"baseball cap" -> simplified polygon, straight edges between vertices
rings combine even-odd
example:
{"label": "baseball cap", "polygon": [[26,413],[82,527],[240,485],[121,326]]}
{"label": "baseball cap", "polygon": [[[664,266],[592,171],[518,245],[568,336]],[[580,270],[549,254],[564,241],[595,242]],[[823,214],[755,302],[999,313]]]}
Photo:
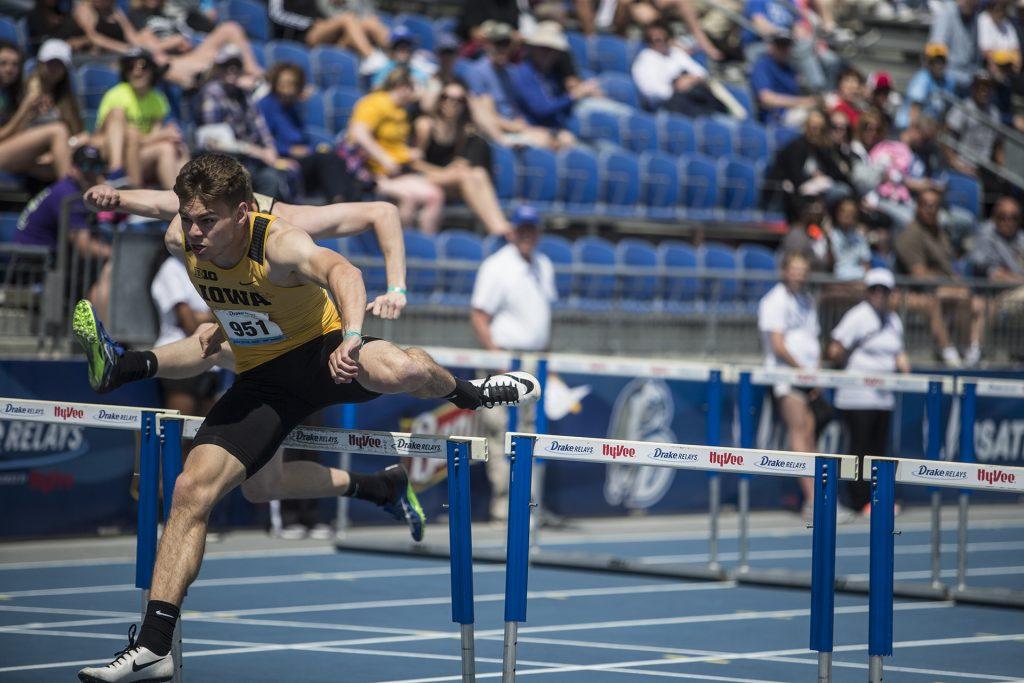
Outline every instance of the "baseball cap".
{"label": "baseball cap", "polygon": [[237,45],[230,43],[223,46],[219,51],[215,58],[214,63],[220,66],[224,65],[232,61],[242,62],[242,54],[240,49]]}
{"label": "baseball cap", "polygon": [[892,90],[893,82],[889,73],[882,71],[874,74],[870,80],[870,85],[873,90]]}
{"label": "baseball cap", "polygon": [[1014,51],[1010,50],[996,50],[991,53],[991,58],[994,63],[999,66],[1005,66],[1014,64],[1016,60],[1016,55]]}
{"label": "baseball cap", "polygon": [[514,212],[511,221],[515,227],[520,227],[526,225],[541,226],[541,217],[538,211],[533,207],[529,205],[519,205]]}
{"label": "baseball cap", "polygon": [[415,45],[417,41],[412,31],[407,27],[403,25],[398,25],[391,29],[389,40],[389,45],[392,47],[402,43],[406,43],[411,45]]}
{"label": "baseball cap", "polygon": [[73,154],[73,162],[74,166],[86,172],[91,172],[100,173],[104,171],[106,166],[101,153],[99,149],[91,145],[83,145],[75,150]]}
{"label": "baseball cap", "polygon": [[513,27],[507,23],[490,20],[485,22],[480,26],[486,39],[492,42],[501,41],[508,41],[512,39],[513,33]]}
{"label": "baseball cap", "polygon": [[925,46],[924,53],[927,59],[940,58],[948,58],[948,49],[945,44],[937,43],[930,43]]}
{"label": "baseball cap", "polygon": [[526,37],[525,42],[529,46],[545,48],[561,52],[567,52],[569,49],[569,43],[561,27],[557,22],[551,21],[543,21],[536,26],[533,32]]}
{"label": "baseball cap", "polygon": [[453,35],[449,33],[443,33],[437,39],[435,49],[436,53],[451,52],[456,52],[459,50],[460,44],[457,38]]}
{"label": "baseball cap", "polygon": [[876,286],[882,286],[892,291],[895,287],[894,277],[891,271],[885,268],[872,268],[866,274],[864,280],[865,285],[869,288]]}
{"label": "baseball cap", "polygon": [[37,63],[44,63],[56,60],[61,62],[70,70],[72,63],[72,51],[70,45],[65,41],[58,39],[47,39],[41,46],[37,54]]}

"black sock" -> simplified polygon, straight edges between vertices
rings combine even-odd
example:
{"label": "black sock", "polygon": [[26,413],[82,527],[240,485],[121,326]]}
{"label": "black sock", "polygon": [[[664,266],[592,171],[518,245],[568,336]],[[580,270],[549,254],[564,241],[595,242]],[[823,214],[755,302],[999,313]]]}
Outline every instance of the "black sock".
{"label": "black sock", "polygon": [[137,642],[138,646],[145,647],[157,655],[164,656],[171,650],[174,630],[180,614],[179,608],[169,603],[156,600],[150,600],[147,605],[146,613]]}
{"label": "black sock", "polygon": [[455,378],[456,386],[454,391],[444,398],[460,408],[474,410],[480,407],[483,403],[480,389],[466,380]]}
{"label": "black sock", "polygon": [[385,473],[382,471],[377,473],[368,474],[349,472],[350,484],[345,496],[368,501],[378,505],[384,504],[393,499],[393,492]]}
{"label": "black sock", "polygon": [[113,386],[119,386],[126,383],[154,377],[158,370],[158,359],[152,351],[140,351],[126,350],[117,363],[111,378]]}

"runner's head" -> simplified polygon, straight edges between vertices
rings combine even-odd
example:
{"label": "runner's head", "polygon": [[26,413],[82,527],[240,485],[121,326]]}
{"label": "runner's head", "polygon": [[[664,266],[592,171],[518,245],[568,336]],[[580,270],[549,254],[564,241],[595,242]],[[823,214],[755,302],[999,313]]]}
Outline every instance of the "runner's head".
{"label": "runner's head", "polygon": [[236,159],[222,154],[204,154],[193,159],[182,168],[175,182],[174,190],[179,200],[179,211],[187,240],[196,257],[202,260],[212,260],[236,244],[241,234],[247,231],[248,216],[253,198],[250,175]]}

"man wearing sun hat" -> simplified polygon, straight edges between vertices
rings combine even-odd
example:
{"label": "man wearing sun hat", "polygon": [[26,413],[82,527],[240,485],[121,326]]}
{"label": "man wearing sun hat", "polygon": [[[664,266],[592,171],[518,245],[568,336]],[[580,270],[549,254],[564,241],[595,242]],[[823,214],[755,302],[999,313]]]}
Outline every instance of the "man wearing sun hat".
{"label": "man wearing sun hat", "polygon": [[906,101],[897,114],[895,123],[898,128],[903,129],[916,122],[922,114],[937,120],[942,120],[949,106],[948,101],[943,94],[954,94],[955,84],[947,72],[948,49],[944,44],[930,43],[925,46],[923,57],[923,67],[914,74],[908,85],[906,93]]}

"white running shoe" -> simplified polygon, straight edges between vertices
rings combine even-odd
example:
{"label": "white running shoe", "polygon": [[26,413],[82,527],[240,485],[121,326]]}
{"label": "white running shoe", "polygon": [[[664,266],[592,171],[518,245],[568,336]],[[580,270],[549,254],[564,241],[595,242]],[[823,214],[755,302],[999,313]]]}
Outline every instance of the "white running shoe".
{"label": "white running shoe", "polygon": [[105,667],[88,667],[79,671],[78,676],[83,683],[107,683],[164,682],[172,680],[174,673],[174,662],[170,653],[161,657],[146,648],[137,646],[135,638],[136,627],[134,623],[129,630],[129,646],[117,653],[114,660]]}
{"label": "white running shoe", "polygon": [[534,376],[525,372],[516,371],[489,376],[484,379],[471,380],[470,383],[481,390],[482,406],[486,408],[491,408],[497,406],[518,406],[534,402],[539,399],[541,392],[540,384]]}

